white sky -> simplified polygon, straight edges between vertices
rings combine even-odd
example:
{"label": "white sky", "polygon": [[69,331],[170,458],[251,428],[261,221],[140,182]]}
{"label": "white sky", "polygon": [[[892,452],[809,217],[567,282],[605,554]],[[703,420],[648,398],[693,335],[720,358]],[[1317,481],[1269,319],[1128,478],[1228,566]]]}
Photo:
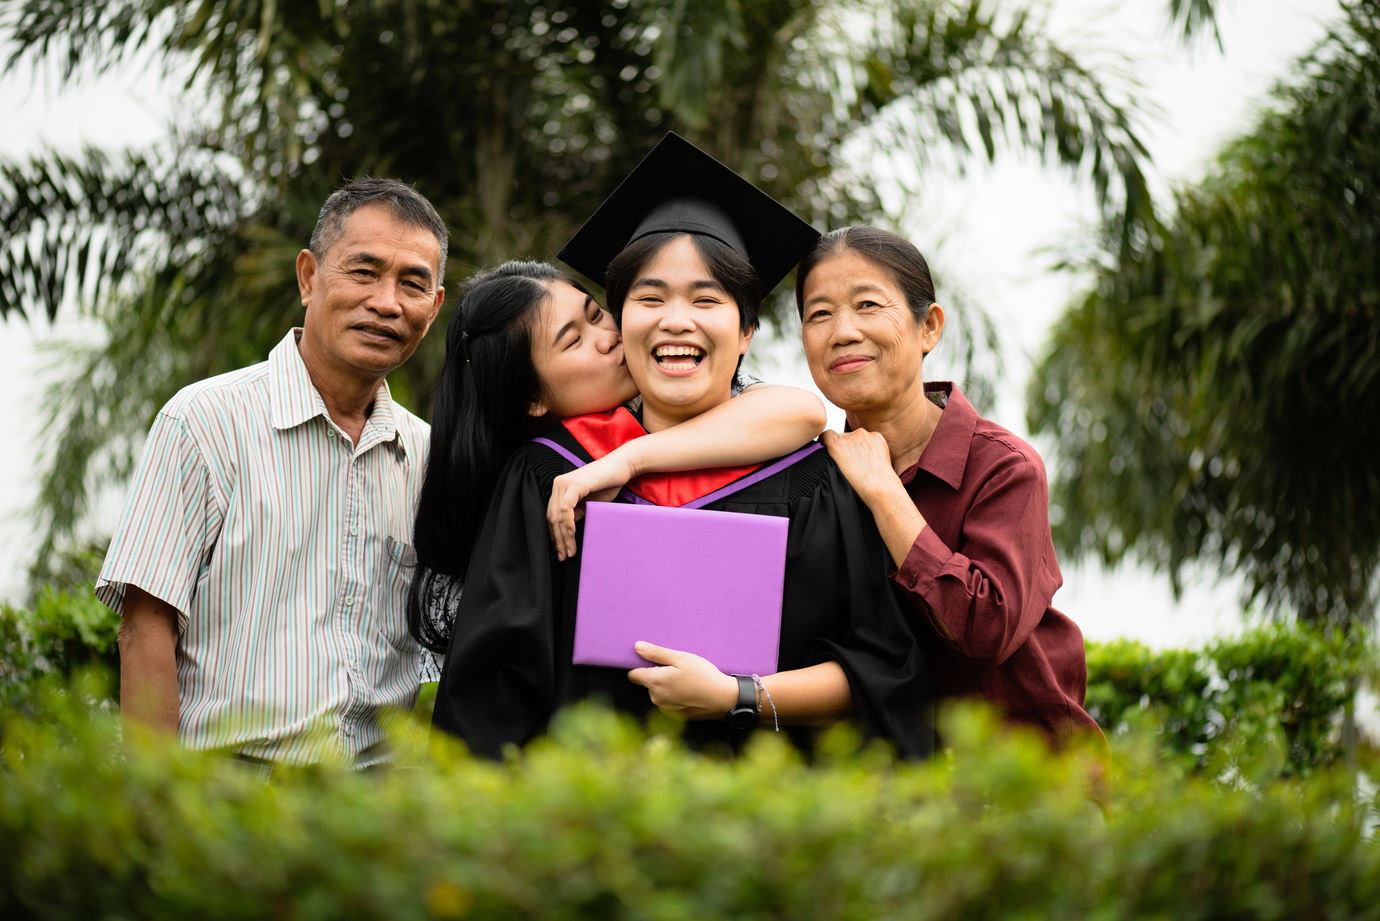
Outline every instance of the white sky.
{"label": "white sky", "polygon": [[[1250,126],[1254,108],[1274,81],[1285,76],[1292,61],[1315,44],[1340,10],[1335,0],[1227,0],[1220,17],[1225,56],[1207,41],[1188,53],[1167,33],[1162,20],[1166,0],[1056,0],[1049,5],[1050,29],[1064,43],[1112,50],[1132,61],[1143,85],[1140,100],[1161,114],[1141,131],[1153,156],[1155,186],[1198,179],[1220,143]],[[1083,280],[1050,272],[1048,248],[1062,246],[1092,224],[1096,215],[1090,190],[1034,163],[1009,160],[997,168],[973,167],[966,177],[931,177],[921,202],[912,203],[910,232],[941,273],[940,299],[957,284],[967,301],[982,304],[1001,324],[1006,365],[994,420],[1025,436],[1023,393],[1030,368],[1054,321]],[[145,146],[166,136],[173,120],[198,107],[181,96],[178,83],[129,67],[60,91],[21,72],[0,75],[0,157],[13,160],[50,144],[69,154],[88,144],[108,149]],[[1065,585],[1054,601],[1095,640],[1128,635],[1159,646],[1193,643],[1241,627],[1236,583],[1218,583],[1212,573],[1196,572],[1181,603],[1172,601],[1167,578],[1130,565],[1110,572],[1096,565],[1064,565]],[[0,322],[0,385],[9,396],[0,406],[0,428],[11,447],[0,458],[0,599],[21,598],[35,538],[25,516],[36,494],[37,451],[43,439],[38,405],[44,362],[37,345],[55,335],[83,330],[75,318],[61,318],[55,330],[44,320]],[[792,344],[760,341],[754,348],[756,366],[773,381],[812,386]],[[943,377],[943,367],[927,368],[927,377]],[[102,508],[101,518],[112,519],[118,508]],[[841,413],[833,411],[830,425],[841,426]]]}

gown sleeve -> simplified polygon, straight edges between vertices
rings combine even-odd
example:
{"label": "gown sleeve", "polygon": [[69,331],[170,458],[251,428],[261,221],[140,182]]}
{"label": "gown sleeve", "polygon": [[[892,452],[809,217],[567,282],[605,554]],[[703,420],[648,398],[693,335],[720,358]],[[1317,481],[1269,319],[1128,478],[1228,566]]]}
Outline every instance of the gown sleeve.
{"label": "gown sleeve", "polygon": [[552,479],[564,469],[551,453],[526,447],[513,456],[500,475],[470,560],[439,684],[432,725],[464,741],[474,754],[497,759],[507,744],[523,745],[544,730],[555,699],[556,641],[553,608],[557,591],[554,552],[545,530],[528,526],[533,521],[543,521]]}
{"label": "gown sleeve", "polygon": [[788,610],[806,610],[815,625],[799,667],[835,660],[847,675],[857,723],[866,735],[887,738],[903,758],[924,758],[932,753],[934,684],[927,639],[912,632],[906,611],[888,579],[891,566],[890,555],[870,514],[832,462],[823,487],[794,511],[792,524],[799,556],[795,566],[788,566]]}

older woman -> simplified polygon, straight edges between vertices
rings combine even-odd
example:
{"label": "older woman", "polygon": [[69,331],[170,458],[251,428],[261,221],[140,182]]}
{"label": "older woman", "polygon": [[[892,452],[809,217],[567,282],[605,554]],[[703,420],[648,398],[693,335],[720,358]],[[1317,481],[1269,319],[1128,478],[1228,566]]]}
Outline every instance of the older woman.
{"label": "older woman", "polygon": [[937,697],[980,697],[999,707],[1011,720],[1040,728],[1058,745],[1079,732],[1101,733],[1084,708],[1086,665],[1082,634],[1073,621],[1049,605],[1062,581],[1050,533],[1046,475],[1036,450],[997,424],[980,417],[953,383],[923,382],[923,360],[943,334],[944,310],[935,302],[929,270],[919,251],[902,237],[870,227],[854,226],[825,235],[799,266],[796,297],[802,318],[804,346],[813,378],[828,399],[846,411],[849,432],[823,434],[828,451],[873,514],[897,568],[891,579],[915,611],[913,630],[930,632],[948,655],[936,655],[934,665]]}

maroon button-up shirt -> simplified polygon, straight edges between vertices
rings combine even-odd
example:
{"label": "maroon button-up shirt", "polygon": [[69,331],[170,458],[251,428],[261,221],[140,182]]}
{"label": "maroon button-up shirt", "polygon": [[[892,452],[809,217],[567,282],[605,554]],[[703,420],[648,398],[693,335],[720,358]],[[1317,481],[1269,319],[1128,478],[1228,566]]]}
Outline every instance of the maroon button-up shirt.
{"label": "maroon button-up shirt", "polygon": [[892,580],[919,615],[916,628],[933,634],[942,650],[933,657],[937,697],[980,697],[999,707],[1009,719],[1043,729],[1056,744],[1065,744],[1075,732],[1102,732],[1083,708],[1088,678],[1082,633],[1072,620],[1049,605],[1062,582],[1048,519],[1048,488],[1043,463],[1034,449],[1002,427],[982,418],[951,382],[930,382],[925,390],[948,396],[942,417],[917,463],[901,474],[902,482],[927,523]]}

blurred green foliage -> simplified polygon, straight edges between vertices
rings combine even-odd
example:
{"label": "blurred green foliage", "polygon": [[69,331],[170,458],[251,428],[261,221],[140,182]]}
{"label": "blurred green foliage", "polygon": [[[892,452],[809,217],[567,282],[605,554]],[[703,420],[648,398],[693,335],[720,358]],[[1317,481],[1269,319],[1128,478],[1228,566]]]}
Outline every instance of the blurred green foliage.
{"label": "blurred green foliage", "polygon": [[[813,766],[765,731],[735,763],[682,749],[668,720],[645,729],[594,706],[566,712],[548,737],[501,765],[474,760],[442,740],[428,752],[427,704],[396,725],[397,768],[358,776],[330,766],[277,770],[268,786],[239,762],[134,738],[126,761],[108,674],[117,621],[87,590],[46,590],[30,608],[0,608],[0,914],[7,918],[635,918],[1157,918],[1380,917],[1380,864],[1374,782],[1338,763],[1335,728],[1348,681],[1373,667],[1355,644],[1306,627],[1267,626],[1193,650],[1154,651],[1131,641],[1088,644],[1089,709],[1107,728],[1115,755],[1109,785],[1095,757],[1049,753],[1039,737],[999,729],[992,715],[975,708],[953,708],[942,722],[947,750],[925,765],[897,764],[880,746],[861,750],[851,729],[831,730]],[[1087,797],[1111,788],[1112,817],[1106,823]]]}
{"label": "blurred green foliage", "polygon": [[1380,846],[1374,838],[1375,804],[1345,774],[1321,774],[1306,781],[1232,785],[1178,779],[1138,737],[1118,760],[1114,814],[1107,822],[1086,801],[1092,762],[1077,755],[1054,756],[1033,736],[999,731],[989,715],[971,709],[948,714],[944,732],[952,748],[925,765],[896,764],[878,747],[858,751],[847,733],[834,733],[822,762],[807,767],[779,738],[764,732],[735,763],[690,753],[668,735],[648,735],[625,719],[589,706],[566,712],[550,738],[500,766],[442,748],[415,769],[355,776],[332,768],[277,772],[267,786],[240,765],[212,756],[147,745],[122,762],[112,719],[83,705],[88,696],[78,687],[49,698],[42,721],[5,716],[0,781],[0,915],[18,919],[187,918],[598,918],[710,919],[911,918],[1365,918],[1380,915]]}
{"label": "blurred green foliage", "polygon": [[1086,708],[1112,737],[1136,729],[1154,732],[1166,758],[1215,776],[1236,760],[1248,760],[1258,768],[1285,775],[1309,774],[1337,763],[1344,754],[1340,724],[1358,681],[1374,673],[1374,653],[1362,640],[1299,625],[1271,624],[1213,641],[1200,650],[1171,649],[1157,652],[1132,639],[1087,644],[1088,684]]}
{"label": "blurred green foliage", "polygon": [[61,590],[46,586],[30,606],[24,607],[0,604],[0,704],[9,709],[27,709],[32,702],[34,691],[45,676],[52,675],[64,680],[87,666],[101,666],[115,676],[117,687],[119,663],[117,636],[120,618],[92,595],[90,583]]}
{"label": "blurred green foliage", "polygon": [[1053,439],[1051,517],[1061,558],[1092,555],[1112,566],[1128,555],[1168,572],[1175,581],[1190,562],[1239,575],[1262,608],[1347,627],[1373,618],[1380,580],[1380,270],[1380,1],[1346,0],[1327,36],[1272,93],[1247,133],[1225,145],[1201,182],[1174,190],[1170,207],[1144,224],[1130,253],[1120,252],[1120,231],[1110,228],[1101,246],[1085,260],[1097,282],[1059,321],[1028,389],[1030,430]]}
{"label": "blurred green foliage", "polygon": [[96,667],[113,678],[112,687],[118,687],[119,663],[117,640],[120,617],[93,596],[93,587],[106,551],[103,541],[49,556],[42,567],[49,576],[23,604],[0,603],[0,706],[24,708],[32,702],[37,685],[50,675],[63,684],[82,668]]}

